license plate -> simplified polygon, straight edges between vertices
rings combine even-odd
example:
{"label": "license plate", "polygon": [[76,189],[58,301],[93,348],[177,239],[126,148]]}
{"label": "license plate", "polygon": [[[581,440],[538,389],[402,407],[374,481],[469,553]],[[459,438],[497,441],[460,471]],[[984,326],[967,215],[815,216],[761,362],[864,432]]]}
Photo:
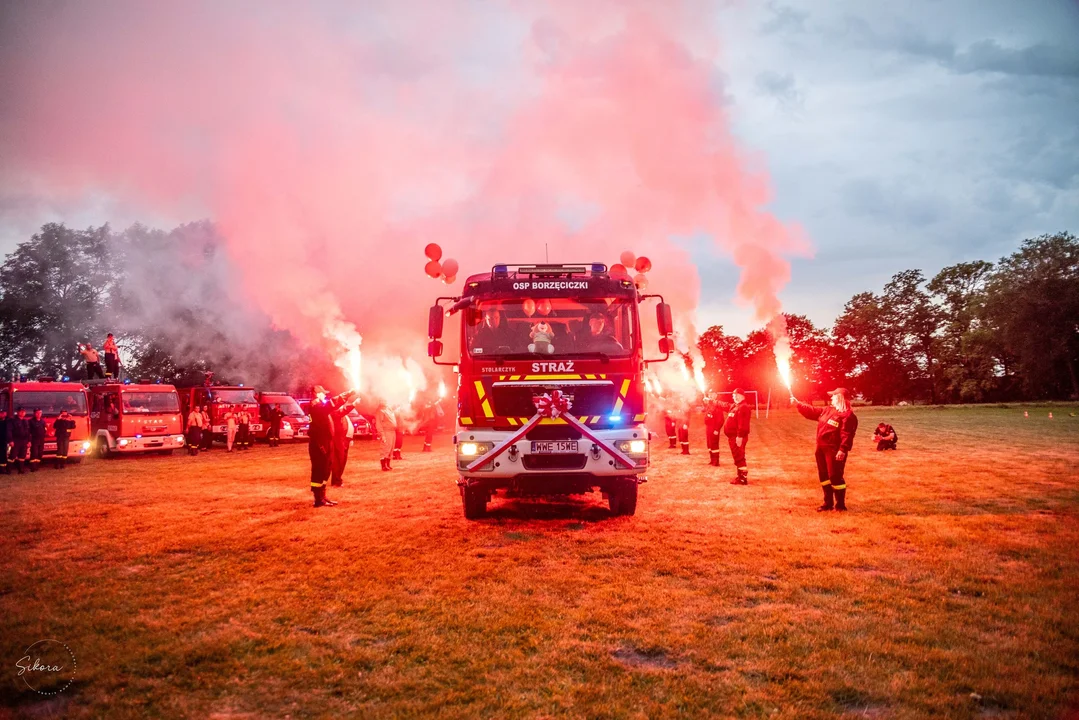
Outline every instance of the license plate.
{"label": "license plate", "polygon": [[531,442],[531,454],[574,454],[578,452],[578,441],[550,441],[548,442]]}
{"label": "license plate", "polygon": [[44,448],[45,451],[56,451],[57,449],[57,443],[45,443]]}

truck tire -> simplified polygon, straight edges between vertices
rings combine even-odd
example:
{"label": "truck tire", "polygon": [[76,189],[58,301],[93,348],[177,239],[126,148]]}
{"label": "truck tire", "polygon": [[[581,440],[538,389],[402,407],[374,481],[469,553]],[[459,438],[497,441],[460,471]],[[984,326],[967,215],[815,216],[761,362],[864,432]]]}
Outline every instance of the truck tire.
{"label": "truck tire", "polygon": [[618,516],[634,516],[636,508],[638,493],[638,484],[634,481],[625,481],[620,483],[608,492],[609,505],[613,515]]}
{"label": "truck tire", "polygon": [[463,486],[461,492],[465,519],[473,520],[482,518],[486,515],[487,503],[487,492],[478,486]]}
{"label": "truck tire", "polygon": [[97,439],[96,448],[97,454],[99,458],[106,459],[110,458],[112,454],[107,441],[104,437],[100,437]]}

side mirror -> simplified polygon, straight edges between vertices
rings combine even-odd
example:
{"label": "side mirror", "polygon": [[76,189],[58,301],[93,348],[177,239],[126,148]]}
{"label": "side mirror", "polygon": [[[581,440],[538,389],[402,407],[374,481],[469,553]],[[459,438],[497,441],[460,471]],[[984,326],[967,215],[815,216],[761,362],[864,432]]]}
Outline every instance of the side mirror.
{"label": "side mirror", "polygon": [[671,354],[671,343],[670,339],[666,337],[662,337],[659,341],[659,351],[665,355]]}
{"label": "side mirror", "polygon": [[660,302],[657,306],[657,322],[660,336],[666,336],[674,332],[671,307],[668,304]]}
{"label": "side mirror", "polygon": [[[440,305],[435,304],[429,310],[428,337],[432,339],[437,340],[441,338],[443,333],[444,313]],[[441,354],[441,350],[437,355],[429,353],[431,357],[436,357]]]}
{"label": "side mirror", "polygon": [[428,345],[428,351],[429,357],[435,358],[440,357],[443,353],[443,343],[438,340],[431,340]]}

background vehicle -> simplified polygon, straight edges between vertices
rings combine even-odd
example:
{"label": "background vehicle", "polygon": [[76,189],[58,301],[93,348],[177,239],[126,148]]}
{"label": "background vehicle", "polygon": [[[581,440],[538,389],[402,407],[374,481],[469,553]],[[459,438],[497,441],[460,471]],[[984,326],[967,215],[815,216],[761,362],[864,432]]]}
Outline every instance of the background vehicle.
{"label": "background vehicle", "polygon": [[280,408],[284,414],[281,427],[280,440],[307,440],[309,432],[310,419],[306,412],[291,395],[281,392],[260,392],[259,401],[261,430],[256,433],[256,439],[265,441],[269,431],[269,418],[268,411],[273,407]]}
{"label": "background vehicle", "polygon": [[207,407],[211,417],[211,427],[214,440],[225,442],[226,426],[224,416],[229,406],[237,410],[243,408],[252,414],[251,432],[256,434],[262,432],[263,428],[258,412],[259,405],[255,389],[238,386],[204,385],[177,389],[180,397],[182,415],[186,417],[192,405]]}
{"label": "background vehicle", "polygon": [[127,384],[111,381],[91,381],[88,390],[90,402],[90,420],[95,450],[100,457],[107,457],[115,453],[131,453],[153,451],[169,453],[185,446],[184,419],[181,414],[178,394],[173,385],[153,384]]}
{"label": "background vehicle", "polygon": [[[667,360],[672,330],[670,309],[658,295],[640,295],[629,277],[612,277],[604,264],[579,265],[495,265],[490,272],[468,277],[462,297],[441,297],[429,313],[429,355],[439,364],[459,366],[458,414],[455,440],[460,489],[466,518],[481,517],[493,493],[503,489],[519,495],[580,494],[600,489],[608,498],[613,514],[633,515],[635,511],[639,484],[644,481],[649,461],[649,432],[646,426],[645,363]],[[570,412],[587,434],[562,417],[545,418],[522,436],[521,429],[538,413],[533,398],[559,390],[573,403]],[[638,309],[645,298],[659,298],[658,317],[661,358],[645,360]],[[460,360],[441,362],[443,323],[448,311],[441,303],[449,304],[449,315],[460,314]],[[494,458],[481,467],[468,468],[488,453]]]}
{"label": "background vehicle", "polygon": [[55,457],[57,448],[53,423],[62,410],[67,410],[76,424],[70,438],[69,461],[78,462],[91,450],[89,416],[86,389],[81,383],[57,382],[50,378],[40,378],[36,381],[0,383],[0,408],[7,410],[10,419],[20,407],[26,410],[27,417],[32,417],[34,409],[41,409],[47,425],[44,457]]}

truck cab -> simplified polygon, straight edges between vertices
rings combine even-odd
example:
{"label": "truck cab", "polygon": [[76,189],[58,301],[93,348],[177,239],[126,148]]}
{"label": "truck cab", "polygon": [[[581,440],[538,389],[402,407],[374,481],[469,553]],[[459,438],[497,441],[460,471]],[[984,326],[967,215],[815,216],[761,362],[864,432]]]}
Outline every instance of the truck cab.
{"label": "truck cab", "polygon": [[91,381],[88,390],[90,402],[90,420],[95,450],[100,457],[154,451],[168,453],[185,446],[184,419],[180,412],[178,393],[172,385],[144,383],[138,384],[111,381]]}
{"label": "truck cab", "polygon": [[[457,422],[455,432],[456,470],[466,518],[483,517],[488,501],[499,491],[514,495],[566,495],[602,491],[615,515],[634,515],[639,484],[646,480],[650,447],[644,379],[646,363],[664,361],[669,354],[670,310],[657,295],[642,296],[628,277],[611,275],[604,264],[592,263],[581,265],[495,265],[490,272],[467,277],[462,296],[440,298],[429,314],[429,353],[437,363],[455,365],[459,370]],[[646,361],[638,309],[642,300],[657,298],[662,357]],[[459,316],[460,359],[450,362],[440,361],[443,317]],[[560,417],[540,417],[538,402],[558,391],[570,409]],[[495,456],[490,461],[477,464],[487,453]]]}
{"label": "truck cab", "polygon": [[250,429],[253,434],[259,434],[264,427],[260,420],[258,397],[256,389],[241,386],[204,385],[179,389],[182,413],[185,418],[192,407],[206,407],[210,416],[210,431],[214,440],[225,442],[227,429],[225,415],[230,408],[236,411],[246,409],[252,416]]}
{"label": "truck cab", "polygon": [[266,440],[269,430],[269,412],[274,406],[283,412],[280,435],[280,440],[308,440],[310,425],[310,418],[295,399],[289,394],[281,392],[262,392],[258,394],[261,419],[261,429],[256,433],[256,437],[261,440]]}
{"label": "truck cab", "polygon": [[57,382],[50,378],[40,378],[36,381],[0,383],[0,409],[6,410],[10,419],[20,409],[25,409],[27,417],[32,417],[34,410],[41,409],[46,423],[45,457],[55,456],[58,451],[53,423],[62,411],[66,410],[76,425],[71,434],[68,455],[69,462],[80,462],[91,450],[87,395],[86,389],[81,383]]}

